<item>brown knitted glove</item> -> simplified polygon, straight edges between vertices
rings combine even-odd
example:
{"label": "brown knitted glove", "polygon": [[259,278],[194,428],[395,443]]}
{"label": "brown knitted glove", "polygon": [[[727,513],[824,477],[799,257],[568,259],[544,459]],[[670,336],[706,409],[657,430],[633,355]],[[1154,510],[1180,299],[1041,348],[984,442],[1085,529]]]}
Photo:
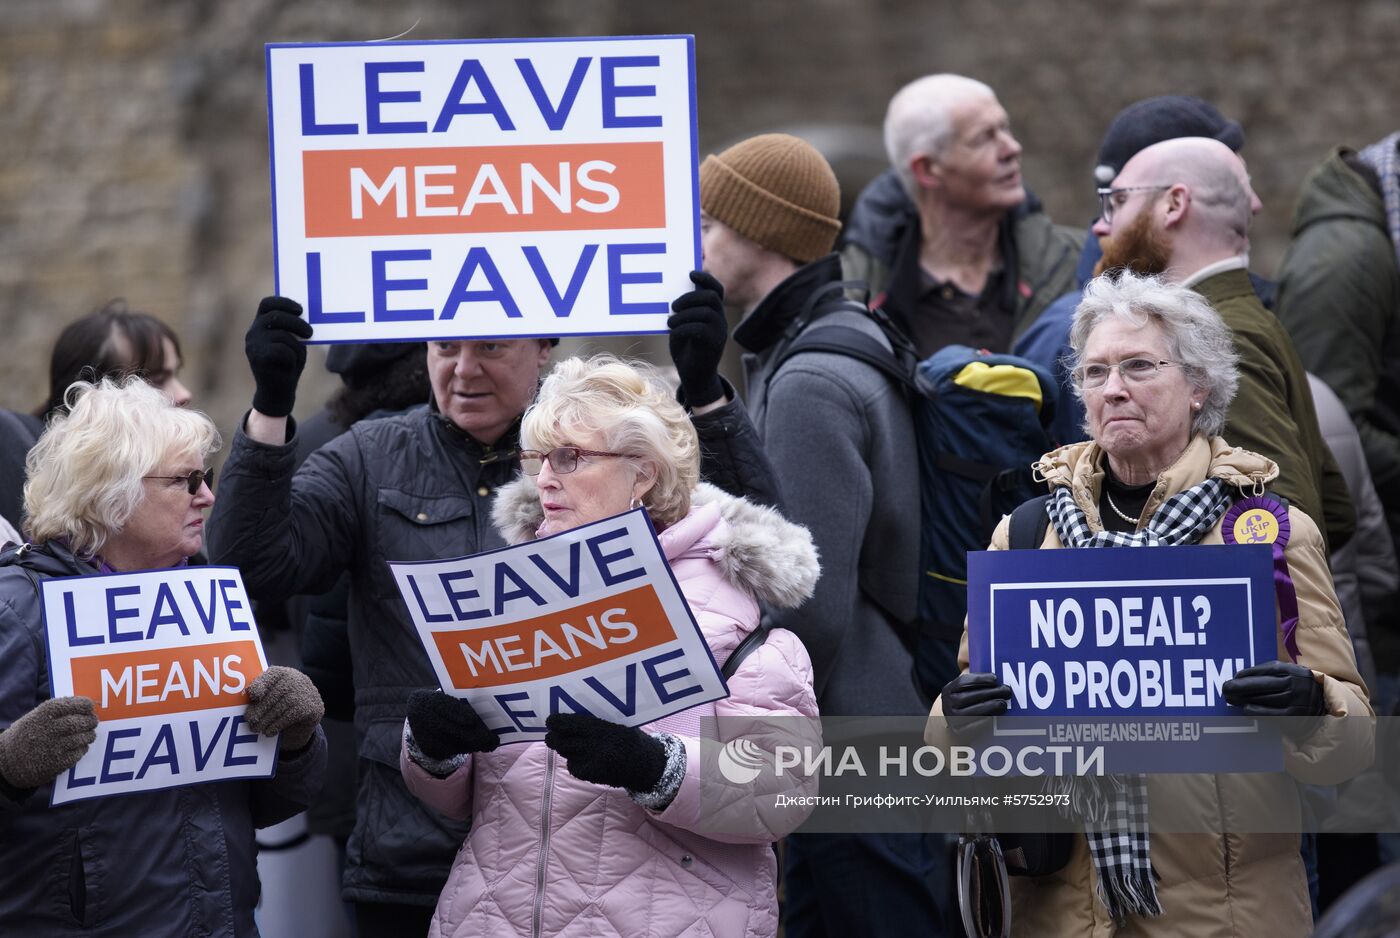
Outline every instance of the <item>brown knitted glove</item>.
{"label": "brown knitted glove", "polygon": [[95,740],[95,730],[98,724],[93,701],[86,697],[68,696],[46,700],[14,722],[11,726],[0,732],[0,776],[12,787],[20,790],[36,788],[49,782],[76,764]]}
{"label": "brown knitted glove", "polygon": [[280,748],[285,751],[298,751],[308,744],[324,714],[324,706],[321,698],[310,678],[293,668],[274,666],[269,668],[248,686],[249,703],[244,715],[249,727],[261,735],[269,736],[281,733]]}

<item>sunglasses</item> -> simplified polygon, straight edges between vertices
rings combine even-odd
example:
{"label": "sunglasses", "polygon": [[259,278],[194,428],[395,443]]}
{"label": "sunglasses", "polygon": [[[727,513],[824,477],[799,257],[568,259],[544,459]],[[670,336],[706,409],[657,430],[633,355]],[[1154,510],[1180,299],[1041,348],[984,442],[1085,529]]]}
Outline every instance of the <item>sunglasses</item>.
{"label": "sunglasses", "polygon": [[170,481],[183,481],[190,496],[196,496],[203,485],[207,484],[212,492],[214,484],[215,472],[213,468],[192,470],[188,475],[171,476],[146,476],[145,479]]}

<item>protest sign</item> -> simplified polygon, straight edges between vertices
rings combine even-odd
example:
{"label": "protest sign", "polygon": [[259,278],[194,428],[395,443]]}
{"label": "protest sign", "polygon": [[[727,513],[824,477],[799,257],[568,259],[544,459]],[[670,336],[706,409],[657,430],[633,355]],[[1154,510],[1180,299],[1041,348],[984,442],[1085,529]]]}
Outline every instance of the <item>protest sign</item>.
{"label": "protest sign", "polygon": [[277,737],[262,737],[248,729],[244,716],[247,686],[266,669],[266,661],[239,572],[231,567],[196,566],[143,572],[47,579],[40,584],[52,696],[82,695],[93,700],[99,721],[96,740],[76,766],[56,778],[51,804],[228,779],[271,777],[275,768]]}
{"label": "protest sign", "polygon": [[487,725],[501,734],[504,743],[543,739],[545,717],[556,712],[585,712],[634,727],[728,694],[709,649],[678,588],[643,509],[638,509],[526,544],[452,560],[390,563],[393,574],[444,692],[469,700]]}
{"label": "protest sign", "polygon": [[1017,721],[1016,735],[1048,735],[1052,741],[1143,743],[1120,752],[1134,753],[1133,771],[1276,770],[1279,764],[1278,737],[1226,704],[1220,687],[1242,669],[1277,659],[1277,623],[1270,548],[1243,545],[970,552],[968,640],[971,671],[993,673],[1013,690],[1008,715],[1069,718],[1040,725]]}
{"label": "protest sign", "polygon": [[657,36],[552,40],[268,44],[266,54],[277,292],[302,302],[318,342],[407,340],[664,332],[670,301],[691,288],[687,272],[700,267],[693,36]]}

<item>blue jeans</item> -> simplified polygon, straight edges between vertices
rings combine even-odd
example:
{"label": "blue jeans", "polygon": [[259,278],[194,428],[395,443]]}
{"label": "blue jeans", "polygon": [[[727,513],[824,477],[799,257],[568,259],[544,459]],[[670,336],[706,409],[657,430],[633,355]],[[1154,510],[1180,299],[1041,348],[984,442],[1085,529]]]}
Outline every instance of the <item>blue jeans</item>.
{"label": "blue jeans", "polygon": [[[946,838],[943,834],[796,834],[787,838],[784,925],[787,938],[843,938],[850,936],[916,936],[928,938],[960,934],[960,929],[945,928],[943,907],[952,897],[953,868]],[[954,921],[955,910],[947,920]]]}

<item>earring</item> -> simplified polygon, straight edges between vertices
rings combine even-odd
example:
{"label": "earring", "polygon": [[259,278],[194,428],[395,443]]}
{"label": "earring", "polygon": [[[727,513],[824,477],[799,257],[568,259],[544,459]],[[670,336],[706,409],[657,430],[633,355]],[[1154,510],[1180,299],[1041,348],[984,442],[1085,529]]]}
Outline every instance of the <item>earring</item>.
{"label": "earring", "polygon": [[642,502],[640,498],[634,495],[629,506],[629,510],[634,510],[642,506]]}

